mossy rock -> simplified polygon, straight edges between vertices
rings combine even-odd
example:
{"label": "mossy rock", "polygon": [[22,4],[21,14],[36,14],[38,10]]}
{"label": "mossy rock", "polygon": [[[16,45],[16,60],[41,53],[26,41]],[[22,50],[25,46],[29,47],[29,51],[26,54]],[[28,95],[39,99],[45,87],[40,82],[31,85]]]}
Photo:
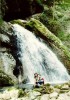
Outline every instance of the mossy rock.
{"label": "mossy rock", "polygon": [[49,87],[49,89],[47,86],[45,89],[44,87],[40,93],[43,94],[49,94],[55,91],[53,89]]}
{"label": "mossy rock", "polygon": [[62,86],[60,85],[55,85],[54,88],[61,89]]}
{"label": "mossy rock", "polygon": [[14,81],[10,78],[11,77],[7,75],[7,74],[0,70],[0,86],[9,86],[14,85]]}
{"label": "mossy rock", "polygon": [[54,91],[53,87],[49,84],[45,84],[47,85],[44,85],[41,92],[43,94],[47,94],[45,93],[49,94],[53,92],[54,92]]}
{"label": "mossy rock", "polygon": [[24,27],[26,26],[24,25],[28,22],[26,20],[16,19],[18,20],[13,20],[9,22],[13,24],[18,24]]}
{"label": "mossy rock", "polygon": [[20,98],[26,96],[26,92],[21,89],[20,89],[18,93],[18,98]]}
{"label": "mossy rock", "polygon": [[69,90],[60,90],[60,93],[64,93],[69,92]]}
{"label": "mossy rock", "polygon": [[10,38],[13,34],[12,24],[4,21],[2,20],[0,23],[1,24],[0,27],[0,34],[2,34],[6,35]]}
{"label": "mossy rock", "polygon": [[34,91],[40,92],[42,94],[49,94],[53,92],[54,92],[54,90],[51,86],[50,84],[45,84],[47,85],[40,86],[39,88],[35,88]]}
{"label": "mossy rock", "polygon": [[48,83],[46,84],[43,85],[47,87],[48,87],[52,86]]}

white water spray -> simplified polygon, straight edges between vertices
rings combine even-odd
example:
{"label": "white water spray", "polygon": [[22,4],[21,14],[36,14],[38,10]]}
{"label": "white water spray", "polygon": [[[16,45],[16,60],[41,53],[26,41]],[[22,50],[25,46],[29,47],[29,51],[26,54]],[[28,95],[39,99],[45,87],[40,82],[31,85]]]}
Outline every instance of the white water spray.
{"label": "white water spray", "polygon": [[20,25],[15,24],[13,25],[14,35],[18,36],[17,37],[17,43],[18,51],[18,55],[20,55],[19,60],[22,62],[24,74],[23,76],[25,76],[22,78],[27,78],[29,79],[29,83],[35,84],[34,83],[34,73],[38,73],[45,79],[45,83],[48,82],[61,82],[68,81],[70,78],[65,67],[64,66],[58,59],[54,53],[48,48],[46,44],[42,43],[39,39],[37,39],[33,33],[20,26]]}

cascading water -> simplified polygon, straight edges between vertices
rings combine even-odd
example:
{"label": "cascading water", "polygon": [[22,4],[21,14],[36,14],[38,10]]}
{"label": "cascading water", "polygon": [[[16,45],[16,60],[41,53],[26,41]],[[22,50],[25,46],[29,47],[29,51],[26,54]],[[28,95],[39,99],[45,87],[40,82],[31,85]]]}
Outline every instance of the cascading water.
{"label": "cascading water", "polygon": [[49,49],[47,45],[42,42],[37,38],[35,36],[33,33],[27,30],[21,26],[16,24],[13,25],[14,35],[16,36],[17,46],[18,49],[17,52],[18,59],[22,62],[23,70],[23,79],[26,78],[28,78],[28,82],[32,84],[34,84],[34,73],[38,73],[45,79],[45,83],[48,82],[55,82],[68,81],[70,78],[66,70],[66,69],[63,64],[59,61],[54,53]]}

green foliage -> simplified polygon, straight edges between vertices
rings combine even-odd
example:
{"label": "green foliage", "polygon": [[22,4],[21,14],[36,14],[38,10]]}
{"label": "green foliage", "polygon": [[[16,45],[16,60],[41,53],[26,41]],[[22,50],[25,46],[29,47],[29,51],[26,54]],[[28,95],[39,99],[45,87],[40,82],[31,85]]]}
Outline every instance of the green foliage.
{"label": "green foliage", "polygon": [[41,5],[43,1],[44,0],[36,0],[38,4],[40,4]]}
{"label": "green foliage", "polygon": [[58,33],[58,37],[62,40],[66,40],[65,33],[61,31]]}
{"label": "green foliage", "polygon": [[69,39],[70,39],[69,37],[70,37],[68,34],[67,30],[66,32],[68,25],[67,24],[69,23],[70,19],[69,12],[70,14],[70,3],[62,3],[60,4],[56,4],[55,6],[51,7],[49,7],[45,6],[44,12],[39,16],[38,20],[39,20],[53,33],[63,41],[65,41]]}
{"label": "green foliage", "polygon": [[[45,13],[42,13],[40,16],[39,20],[52,32],[56,35],[57,35],[59,30],[60,30],[61,26],[61,25],[58,21],[53,19],[52,12],[53,11],[49,10]],[[47,14],[46,15],[46,13],[47,13]]]}
{"label": "green foliage", "polygon": [[2,25],[3,21],[2,17],[0,20],[0,25]]}
{"label": "green foliage", "polygon": [[60,85],[55,85],[54,88],[61,89],[62,86]]}
{"label": "green foliage", "polygon": [[70,3],[70,0],[64,0],[65,3]]}
{"label": "green foliage", "polygon": [[70,34],[65,34],[65,32],[61,31],[60,31],[57,36],[63,41],[67,41],[70,40]]}

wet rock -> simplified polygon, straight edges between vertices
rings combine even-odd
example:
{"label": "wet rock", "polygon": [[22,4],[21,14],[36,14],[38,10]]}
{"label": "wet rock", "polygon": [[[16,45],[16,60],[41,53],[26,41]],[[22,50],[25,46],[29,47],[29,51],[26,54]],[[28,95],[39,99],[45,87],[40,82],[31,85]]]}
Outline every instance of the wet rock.
{"label": "wet rock", "polygon": [[25,27],[25,26],[27,22],[26,20],[16,19],[18,20],[14,20],[10,21],[10,23],[15,24],[19,24],[21,26]]}
{"label": "wet rock", "polygon": [[48,94],[44,94],[43,97],[42,95],[40,100],[49,100],[49,95]]}
{"label": "wet rock", "polygon": [[31,100],[36,98],[42,94],[39,92],[34,91],[30,91],[29,94],[29,96],[28,96],[30,99]]}
{"label": "wet rock", "polygon": [[1,93],[0,94],[0,100],[16,100],[18,97],[18,90],[14,88],[10,88],[9,90],[7,89],[3,91],[5,92]]}
{"label": "wet rock", "polygon": [[10,53],[4,52],[5,53],[0,53],[0,70],[1,70],[11,77],[14,82],[16,81],[16,78],[13,74],[13,70],[15,66],[15,62],[16,63],[14,58],[13,57]]}
{"label": "wet rock", "polygon": [[68,84],[64,84],[63,86],[62,84],[61,90],[68,90],[69,89],[69,85]]}
{"label": "wet rock", "polygon": [[11,52],[12,48],[11,50],[12,45],[11,41],[13,33],[12,30],[12,25],[10,23],[2,22],[1,26],[0,27],[0,70],[3,72],[2,75],[5,74],[5,77],[8,77],[4,79],[6,80],[2,79],[5,78],[0,76],[0,84],[1,86],[10,85],[9,79],[11,79],[12,82],[13,80],[13,85],[16,81],[17,83],[17,80],[15,76],[13,75],[13,71],[16,64],[16,62]]}
{"label": "wet rock", "polygon": [[67,94],[67,96],[70,96],[70,90]]}
{"label": "wet rock", "polygon": [[[30,90],[26,89],[26,90],[18,89],[13,87],[9,87],[9,88],[4,88],[2,90],[0,90],[1,92],[0,92],[0,100],[70,100],[70,89],[69,92],[66,92],[66,93],[57,93],[56,90],[54,89],[54,92],[49,94],[46,93],[46,94],[42,94],[40,92],[37,91],[39,88],[38,89],[32,89],[32,90],[29,89]],[[53,88],[55,88],[54,85]],[[20,94],[20,97],[19,97]],[[68,83],[69,84],[69,83]],[[42,88],[42,87],[41,87]],[[56,88],[57,89],[57,88]]]}
{"label": "wet rock", "polygon": [[61,86],[60,93],[64,93],[69,92],[70,88],[68,84],[66,84],[68,83],[64,84]]}
{"label": "wet rock", "polygon": [[7,86],[14,85],[14,81],[10,78],[10,76],[5,73],[1,70],[0,71],[0,87]]}
{"label": "wet rock", "polygon": [[57,100],[70,100],[70,96],[66,96],[68,95],[64,93],[65,94],[60,94]]}
{"label": "wet rock", "polygon": [[57,98],[58,94],[57,92],[54,92],[50,94],[50,98]]}
{"label": "wet rock", "polygon": [[3,34],[0,34],[0,40],[3,42],[9,43],[10,41],[9,37]]}

